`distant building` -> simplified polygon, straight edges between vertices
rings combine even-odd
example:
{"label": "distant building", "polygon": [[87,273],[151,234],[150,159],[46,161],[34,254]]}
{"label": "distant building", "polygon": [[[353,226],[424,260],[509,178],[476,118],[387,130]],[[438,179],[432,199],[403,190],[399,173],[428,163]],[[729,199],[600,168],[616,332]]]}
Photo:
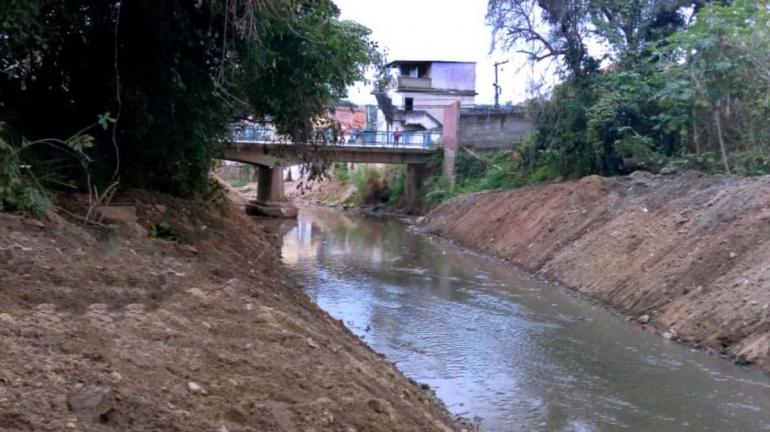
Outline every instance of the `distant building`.
{"label": "distant building", "polygon": [[461,106],[471,106],[475,105],[476,87],[476,62],[471,62],[398,60],[389,63],[385,66],[395,71],[392,81],[384,92],[375,92],[380,110],[377,130],[390,131],[398,129],[402,131],[438,131],[442,130],[443,108],[454,102],[460,102]]}
{"label": "distant building", "polygon": [[359,107],[349,103],[338,104],[335,109],[333,117],[340,127],[340,132],[343,133],[348,134],[354,131],[362,130],[366,128],[367,116],[367,107]]}

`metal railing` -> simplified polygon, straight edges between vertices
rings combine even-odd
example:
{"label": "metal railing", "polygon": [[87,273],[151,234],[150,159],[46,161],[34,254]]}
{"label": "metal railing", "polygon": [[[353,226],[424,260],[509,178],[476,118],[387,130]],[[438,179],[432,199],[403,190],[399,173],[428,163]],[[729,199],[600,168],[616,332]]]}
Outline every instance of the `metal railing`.
{"label": "metal railing", "polygon": [[441,142],[441,132],[405,131],[397,133],[390,131],[359,131],[352,133],[348,140],[349,145],[394,147],[421,148],[432,149],[440,146]]}
{"label": "metal railing", "polygon": [[288,138],[277,135],[275,130],[267,127],[249,126],[231,126],[231,134],[233,141],[238,142],[265,143],[288,142]]}
{"label": "metal railing", "polygon": [[[341,146],[350,146],[433,149],[441,146],[441,132],[411,131],[358,131],[335,137],[330,129],[318,129],[311,140],[301,144],[319,144]],[[239,143],[282,144],[293,144],[291,138],[277,134],[275,130],[269,127],[255,126],[232,126],[231,135],[234,142]]]}

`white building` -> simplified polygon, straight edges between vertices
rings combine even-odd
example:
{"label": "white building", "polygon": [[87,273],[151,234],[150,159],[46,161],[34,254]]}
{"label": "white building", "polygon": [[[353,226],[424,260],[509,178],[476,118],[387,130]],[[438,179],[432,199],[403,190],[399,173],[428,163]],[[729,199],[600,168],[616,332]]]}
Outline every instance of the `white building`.
{"label": "white building", "polygon": [[476,86],[476,62],[471,62],[398,60],[388,63],[386,67],[391,68],[393,78],[385,92],[375,92],[380,110],[378,117],[378,131],[440,131],[442,127],[444,107],[458,100],[462,106],[475,106]]}

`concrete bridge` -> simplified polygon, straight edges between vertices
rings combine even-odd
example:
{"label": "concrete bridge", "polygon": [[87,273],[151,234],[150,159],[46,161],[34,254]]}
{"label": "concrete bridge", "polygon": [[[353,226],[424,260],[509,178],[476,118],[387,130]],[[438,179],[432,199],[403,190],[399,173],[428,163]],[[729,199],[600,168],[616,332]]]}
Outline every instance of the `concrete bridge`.
{"label": "concrete bridge", "polygon": [[318,160],[338,162],[398,164],[406,165],[405,201],[408,207],[417,205],[424,180],[428,174],[427,164],[435,154],[444,153],[444,174],[451,182],[454,177],[454,163],[457,145],[457,126],[459,122],[459,104],[452,104],[445,109],[443,132],[401,132],[397,143],[392,131],[370,131],[355,132],[342,140],[333,140],[321,133],[308,142],[296,143],[277,135],[274,130],[254,127],[237,127],[233,129],[232,140],[224,152],[223,159],[254,165],[258,168],[258,182],[257,199],[247,204],[246,211],[251,214],[279,217],[296,217],[297,209],[285,198],[284,189],[283,168]]}
{"label": "concrete bridge", "polygon": [[432,156],[443,151],[441,144],[441,134],[433,132],[402,132],[396,144],[392,132],[363,132],[355,135],[344,141],[330,142],[321,138],[303,143],[293,143],[283,139],[277,139],[270,130],[245,128],[235,131],[231,145],[225,150],[224,159],[253,165],[258,168],[258,181],[257,200],[247,205],[247,213],[283,217],[292,217],[296,215],[296,209],[289,203],[284,194],[283,168],[316,160],[336,162],[402,164],[407,166],[406,177],[405,200],[409,207],[417,204],[421,188],[427,173],[427,165]]}

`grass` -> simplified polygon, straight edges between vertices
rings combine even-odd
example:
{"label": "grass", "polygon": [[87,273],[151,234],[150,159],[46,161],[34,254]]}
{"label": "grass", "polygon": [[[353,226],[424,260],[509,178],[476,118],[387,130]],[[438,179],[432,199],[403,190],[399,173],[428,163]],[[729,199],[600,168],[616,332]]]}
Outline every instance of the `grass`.
{"label": "grass", "polygon": [[247,179],[242,178],[238,178],[230,181],[230,185],[235,188],[241,188],[245,186],[249,183]]}

